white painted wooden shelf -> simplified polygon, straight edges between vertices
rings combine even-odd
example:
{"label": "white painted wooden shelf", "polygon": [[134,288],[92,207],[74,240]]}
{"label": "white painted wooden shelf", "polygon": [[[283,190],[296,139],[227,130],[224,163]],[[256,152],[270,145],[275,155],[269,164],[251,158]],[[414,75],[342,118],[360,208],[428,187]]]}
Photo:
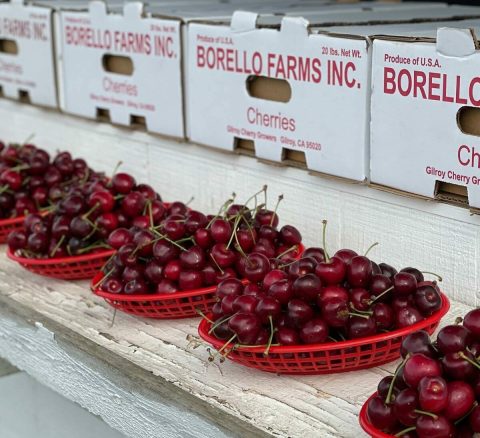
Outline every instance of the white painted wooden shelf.
{"label": "white painted wooden shelf", "polygon": [[[0,355],[41,382],[103,418],[105,422],[130,437],[209,437],[240,436],[343,437],[363,436],[357,421],[358,411],[381,377],[393,369],[395,364],[356,373],[301,377],[277,376],[246,369],[228,361],[220,365],[208,364],[206,347],[188,348],[187,336],[196,334],[197,320],[156,321],[135,318],[119,313],[111,327],[113,311],[104,301],[92,295],[86,282],[62,282],[32,275],[0,254]],[[80,119],[54,112],[2,100],[0,104],[0,137],[8,141],[22,141],[34,132],[36,143],[50,150],[65,149],[88,158],[94,167],[111,172],[119,160],[124,161],[124,169],[157,188],[166,200],[195,198],[192,205],[206,211],[214,211],[234,190],[243,200],[265,183],[270,185],[272,201],[282,192],[286,198],[280,212],[282,220],[296,225],[303,231],[306,245],[319,243],[321,220],[327,218],[330,224],[328,244],[332,249],[347,246],[361,251],[375,241],[381,242],[373,258],[400,267],[409,264],[444,275],[443,289],[454,300],[445,324],[479,303],[478,270],[480,260],[480,217],[470,215],[468,210],[444,204],[400,197],[363,186],[310,175],[304,170],[267,165],[249,157],[226,154],[209,149]]]}

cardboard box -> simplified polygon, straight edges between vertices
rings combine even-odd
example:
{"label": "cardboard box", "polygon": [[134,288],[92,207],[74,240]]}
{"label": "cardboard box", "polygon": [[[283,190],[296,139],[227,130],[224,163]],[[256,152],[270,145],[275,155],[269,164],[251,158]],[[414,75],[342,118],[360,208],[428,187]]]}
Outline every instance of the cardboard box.
{"label": "cardboard box", "polygon": [[308,15],[307,19],[292,16],[276,17],[277,23],[272,22],[272,17],[263,17],[254,13],[236,12],[228,26],[211,23],[190,23],[188,27],[187,108],[188,137],[194,142],[231,151],[237,150],[253,153],[260,159],[305,166],[310,170],[357,181],[364,181],[368,175],[370,72],[369,36],[330,27],[334,23],[387,22],[442,18],[480,12],[478,8],[400,8],[391,5],[395,9],[364,12],[320,13]]}
{"label": "cardboard box", "polygon": [[399,29],[394,35],[375,38],[373,46],[371,147],[371,182],[390,188],[480,209],[480,55],[477,37],[480,27],[480,21],[466,21],[451,23],[442,23],[427,29]]}
{"label": "cardboard box", "polygon": [[52,9],[19,0],[12,0],[8,2],[0,2],[0,95],[47,107],[57,107],[57,100],[53,44]]}

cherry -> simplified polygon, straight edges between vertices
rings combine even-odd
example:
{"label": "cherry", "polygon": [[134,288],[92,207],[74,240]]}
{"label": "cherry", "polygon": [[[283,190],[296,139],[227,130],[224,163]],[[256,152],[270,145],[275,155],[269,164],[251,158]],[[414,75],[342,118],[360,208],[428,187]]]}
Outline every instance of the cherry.
{"label": "cherry", "polygon": [[7,243],[10,249],[14,252],[20,249],[25,249],[27,245],[27,235],[25,231],[21,230],[19,231],[14,231],[9,234],[7,238]]}
{"label": "cherry", "polygon": [[118,173],[113,176],[111,182],[112,186],[116,193],[122,194],[126,194],[130,193],[133,189],[136,183],[134,178],[130,175],[125,173]]}
{"label": "cherry", "polygon": [[209,230],[208,230],[204,228],[200,228],[195,231],[194,235],[194,239],[197,245],[204,249],[208,249],[211,247],[212,243],[212,238]]}
{"label": "cherry", "polygon": [[271,285],[268,290],[268,296],[269,296],[275,299],[283,305],[287,304],[293,296],[292,283],[290,280],[285,279],[276,282]]}
{"label": "cherry", "polygon": [[221,243],[225,244],[228,243],[232,234],[232,228],[230,222],[223,219],[216,219],[211,225],[210,229],[210,233],[213,240],[217,243]]}
{"label": "cherry", "polygon": [[267,258],[271,258],[275,257],[276,253],[274,244],[270,241],[266,239],[262,238],[261,237],[255,245],[254,244],[253,252],[260,253],[266,256]]}
{"label": "cherry", "polygon": [[322,317],[327,323],[330,327],[345,327],[348,321],[349,315],[349,311],[348,307],[347,302],[341,299],[337,298],[333,298],[323,303],[322,310]]}
{"label": "cherry", "polygon": [[439,413],[446,408],[448,401],[448,395],[447,382],[442,377],[436,376],[426,376],[421,379],[418,386],[419,398],[419,402],[422,410],[434,413]]}
{"label": "cherry", "polygon": [[416,279],[417,283],[425,282],[424,281],[424,277],[422,272],[415,268],[411,267],[402,268],[400,272],[406,272],[412,274]]}
{"label": "cherry", "polygon": [[203,272],[205,286],[210,286],[215,285],[218,283],[217,278],[217,272],[213,266],[209,264],[207,264],[202,270],[202,274]]}
{"label": "cherry", "polygon": [[365,311],[369,310],[371,301],[371,296],[369,292],[365,289],[361,288],[355,288],[350,291],[350,296],[351,302],[353,306],[356,310]]}
{"label": "cherry", "polygon": [[419,438],[449,438],[453,437],[454,429],[453,425],[444,417],[440,416],[420,415],[417,420],[416,425],[416,432]]}
{"label": "cherry", "polygon": [[294,329],[286,327],[279,327],[276,333],[276,338],[279,344],[284,345],[297,345],[300,343],[300,339],[297,331]]}
{"label": "cherry", "polygon": [[480,308],[479,308],[472,310],[466,314],[463,320],[463,326],[467,328],[477,339],[480,339]]}
{"label": "cherry", "polygon": [[399,328],[408,327],[421,321],[424,319],[423,317],[417,309],[413,307],[408,306],[401,309],[396,313],[396,326]]}
{"label": "cherry", "polygon": [[38,206],[42,206],[47,204],[48,198],[48,189],[45,187],[38,187],[33,190],[32,195],[32,199],[35,201]]}
{"label": "cherry", "polygon": [[395,294],[403,296],[405,295],[409,295],[414,293],[417,287],[417,281],[414,275],[410,273],[406,272],[399,272],[394,276],[393,281]]}
{"label": "cherry", "polygon": [[442,370],[439,362],[421,353],[414,353],[405,363],[403,370],[403,376],[405,381],[411,388],[416,389],[420,381],[423,377],[430,376],[430,377],[442,375]]}
{"label": "cherry", "polygon": [[372,276],[369,288],[370,292],[373,296],[377,296],[381,294],[391,287],[392,285],[392,281],[386,276],[382,274],[374,274]]}
{"label": "cherry", "polygon": [[377,303],[372,307],[373,313],[373,317],[375,320],[378,329],[385,330],[391,329],[395,321],[395,316],[392,308],[388,305],[384,303]]}
{"label": "cherry", "polygon": [[223,271],[217,272],[216,270],[215,279],[215,283],[218,283],[226,279],[231,278],[238,278],[234,269],[230,267],[226,267]]}
{"label": "cherry", "polygon": [[175,282],[172,281],[167,279],[162,279],[157,285],[156,289],[156,293],[159,294],[173,294],[179,291],[179,290]]}
{"label": "cherry", "polygon": [[172,260],[170,260],[165,266],[164,264],[163,273],[164,277],[169,280],[173,281],[177,281],[179,279],[181,271],[182,271],[182,266],[180,261],[176,259]]}
{"label": "cherry", "polygon": [[293,282],[292,289],[294,296],[308,302],[316,301],[317,297],[319,296],[322,284],[320,279],[314,274],[307,274],[303,276],[298,278]]}
{"label": "cherry", "polygon": [[192,290],[201,288],[204,284],[203,283],[203,276],[201,271],[196,271],[190,270],[188,271],[181,271],[178,282],[181,290]]}
{"label": "cherry", "polygon": [[307,274],[315,272],[315,269],[317,265],[317,261],[312,257],[302,257],[301,259],[296,261],[292,263],[288,266],[288,274],[289,278],[294,279]]}
{"label": "cherry", "polygon": [[114,278],[108,278],[102,285],[102,290],[107,291],[105,292],[117,294],[124,292],[124,287],[122,282],[118,279]]}
{"label": "cherry", "polygon": [[291,225],[284,225],[280,230],[280,237],[283,242],[287,245],[291,246],[300,244],[302,239],[300,232],[293,226]]}
{"label": "cherry", "polygon": [[349,296],[347,290],[340,286],[327,286],[329,287],[322,288],[318,297],[317,304],[321,308],[329,301],[333,299],[342,301],[346,302],[349,300]]}
{"label": "cherry", "polygon": [[144,294],[148,293],[148,287],[145,281],[141,279],[138,279],[130,281],[124,285],[124,293],[128,295],[135,294]]}
{"label": "cherry", "polygon": [[347,272],[347,268],[344,262],[339,258],[334,256],[326,261],[318,264],[315,270],[316,275],[326,284],[331,285],[340,284],[345,278]]}
{"label": "cherry", "polygon": [[119,249],[123,245],[133,242],[133,237],[131,233],[127,229],[123,228],[117,228],[116,230],[112,231],[107,240],[108,245],[115,249]]}
{"label": "cherry", "polygon": [[[393,376],[385,376],[385,377],[381,379],[377,387],[377,392],[380,397],[384,400],[385,400],[388,394],[391,384],[393,380]],[[396,393],[398,393],[399,392],[398,387]]]}
{"label": "cherry", "polygon": [[241,281],[237,279],[227,279],[218,284],[216,291],[216,295],[220,300],[229,295],[239,296],[242,294],[244,287]]}
{"label": "cherry", "polygon": [[287,307],[288,309],[287,313],[288,317],[296,327],[303,326],[307,322],[313,318],[314,312],[311,306],[304,301],[297,299],[291,299],[288,303]]}
{"label": "cherry", "polygon": [[17,216],[26,215],[30,213],[32,213],[37,210],[37,208],[32,200],[25,198],[23,199],[18,199],[15,203],[15,211]]}
{"label": "cherry", "polygon": [[[155,224],[159,223],[164,217],[166,213],[166,208],[163,203],[159,200],[155,200],[151,202],[151,215]],[[150,215],[150,211],[147,210],[149,213]]]}
{"label": "cherry", "polygon": [[[270,316],[274,320],[278,318],[281,313],[281,306],[279,302],[275,299],[269,296],[265,296],[259,300],[257,306],[256,304],[255,312],[262,322],[263,323],[268,323]],[[248,297],[249,295],[245,295]]]}
{"label": "cherry", "polygon": [[205,227],[208,223],[206,216],[202,213],[198,211],[193,210],[188,212],[185,223],[185,227],[188,234],[193,234],[199,229]]}
{"label": "cherry", "polygon": [[307,344],[312,344],[321,343],[325,342],[328,336],[328,325],[323,319],[319,318],[315,318],[306,322],[301,328],[299,332],[300,339]]}
{"label": "cherry", "polygon": [[383,273],[378,265],[378,264],[373,261],[371,261],[372,265],[372,275],[379,275]]}
{"label": "cherry", "polygon": [[381,430],[388,431],[393,430],[397,423],[397,421],[393,411],[393,405],[387,405],[381,397],[378,395],[369,400],[367,407],[367,414],[370,421],[375,427]]}
{"label": "cherry", "polygon": [[348,265],[354,257],[359,255],[354,251],[349,249],[342,249],[337,251],[334,255],[334,257],[336,257],[340,259],[344,262],[345,265]]}
{"label": "cherry", "polygon": [[311,247],[304,251],[302,255],[302,259],[308,258],[312,258],[314,259],[316,263],[320,263],[324,261],[325,261],[325,254],[323,248]]}
{"label": "cherry", "polygon": [[268,258],[263,255],[259,253],[252,253],[247,257],[247,261],[245,267],[245,276],[249,281],[254,282],[259,282],[263,280],[263,279],[270,270],[270,264]]}
{"label": "cherry", "polygon": [[171,204],[168,209],[169,214],[172,215],[179,215],[184,216],[188,213],[188,208],[184,203],[176,201],[176,202],[171,203]]}
{"label": "cherry", "polygon": [[471,342],[471,334],[469,330],[465,327],[461,325],[449,325],[442,328],[439,332],[437,336],[437,348],[444,354],[462,351],[465,350],[466,346]]}
{"label": "cherry", "polygon": [[226,315],[233,315],[235,312],[233,308],[233,305],[238,296],[234,295],[229,295],[224,297],[221,301],[221,309],[223,314]]}
{"label": "cherry", "polygon": [[122,279],[126,282],[133,281],[131,280],[143,279],[144,273],[144,268],[139,265],[135,266],[126,266],[122,274]]}
{"label": "cherry", "polygon": [[279,220],[278,216],[275,212],[265,209],[258,209],[255,215],[255,221],[259,226],[264,225],[270,225],[277,228]]}
{"label": "cherry", "polygon": [[256,243],[257,233],[255,229],[248,230],[238,230],[236,233],[236,238],[241,249],[246,253],[250,252]]}
{"label": "cherry", "polygon": [[42,233],[33,233],[28,236],[27,242],[27,246],[29,250],[35,253],[42,253],[47,251],[48,247],[48,239],[46,234]]}
{"label": "cherry", "polygon": [[145,199],[152,201],[156,199],[157,199],[158,195],[157,194],[151,186],[147,184],[140,184],[135,187],[135,191],[139,192],[143,195]]}
{"label": "cherry", "polygon": [[434,357],[435,351],[432,346],[429,334],[426,331],[422,330],[411,333],[402,340],[401,349],[400,349],[402,357],[405,358],[408,354],[421,353],[426,356],[430,357]]}
{"label": "cherry", "polygon": [[[259,300],[255,297],[251,295],[240,295],[242,296],[237,296],[233,302],[232,307],[234,313],[241,311],[241,312],[254,313],[257,307]],[[257,314],[258,316],[258,311]]]}
{"label": "cherry", "polygon": [[360,288],[367,287],[370,282],[372,274],[372,266],[371,262],[367,257],[363,256],[354,256],[347,268],[347,279],[351,286],[356,288]]}
{"label": "cherry", "polygon": [[104,190],[100,191],[96,191],[91,194],[88,199],[88,204],[91,209],[97,205],[98,205],[101,211],[105,213],[109,212],[113,210],[115,205],[115,200],[112,194],[107,191]]}
{"label": "cherry", "polygon": [[85,206],[84,201],[82,197],[78,195],[72,195],[65,198],[60,204],[61,208],[67,215],[72,216],[76,216],[80,214],[84,210]]}
{"label": "cherry", "polygon": [[153,249],[153,256],[160,264],[164,265],[178,256],[180,250],[176,246],[165,240],[159,240],[154,244]]}
{"label": "cherry", "polygon": [[414,426],[419,415],[415,411],[418,407],[419,401],[417,391],[411,388],[406,388],[400,391],[399,391],[394,400],[393,405],[393,412],[395,416],[403,425],[408,426]]}
{"label": "cherry", "polygon": [[22,186],[22,178],[19,172],[17,172],[13,170],[8,169],[4,171],[3,171],[0,176],[0,182],[8,186],[11,190],[16,191],[18,191]]}
{"label": "cherry", "polygon": [[236,334],[239,341],[243,344],[249,345],[254,343],[260,332],[261,328],[261,324],[259,319],[256,315],[252,313],[242,312],[238,312],[229,320],[228,325],[231,331]]}
{"label": "cherry", "polygon": [[444,416],[451,421],[455,421],[466,415],[471,409],[475,400],[475,395],[473,390],[467,382],[461,381],[452,381],[447,383],[448,393],[448,400],[444,412]]}
{"label": "cherry", "polygon": [[430,284],[419,284],[414,294],[414,301],[417,308],[425,316],[430,316],[441,308],[442,302],[440,295],[434,287]]}
{"label": "cherry", "polygon": [[259,230],[258,233],[258,237],[266,239],[272,242],[276,241],[279,235],[279,231],[275,228],[269,225],[262,225]]}
{"label": "cherry", "polygon": [[[212,247],[210,252],[210,256],[214,261],[220,268],[225,268],[231,266],[235,263],[236,257],[235,252],[230,249],[228,249],[226,245],[222,243],[217,243]],[[261,277],[256,281],[260,281],[264,276],[262,273]],[[253,263],[252,268],[253,270]]]}
{"label": "cherry", "polygon": [[283,271],[279,269],[274,269],[269,272],[268,272],[263,280],[263,285],[264,289],[268,291],[272,284],[273,284],[278,281],[282,280],[287,279],[288,275]]}
{"label": "cherry", "polygon": [[411,295],[407,295],[409,296],[398,296],[394,297],[391,303],[392,307],[393,308],[395,312],[397,312],[402,309],[408,307],[413,306],[414,304],[413,296]]}
{"label": "cherry", "polygon": [[205,266],[206,262],[206,257],[204,252],[202,248],[198,246],[193,246],[187,250],[180,253],[180,261],[183,268],[187,269],[196,270],[200,270]]}
{"label": "cherry", "polygon": [[[146,201],[144,197],[141,193],[137,192],[129,192],[123,199],[121,205],[122,210],[127,216],[132,218],[141,214],[145,207]],[[168,235],[168,231],[166,230],[166,231]],[[177,238],[172,238],[175,240]],[[178,238],[182,237],[183,236],[178,237]]]}
{"label": "cherry", "polygon": [[347,331],[349,339],[354,339],[371,336],[376,333],[376,323],[374,317],[355,316],[351,316],[348,322],[347,327]]}
{"label": "cherry", "polygon": [[118,216],[114,213],[103,213],[95,219],[95,224],[97,227],[99,232],[103,238],[109,237],[110,233],[117,229],[119,224],[118,220]]}
{"label": "cherry", "polygon": [[132,243],[128,243],[119,248],[117,252],[118,257],[121,263],[125,266],[134,266],[136,265],[138,260],[138,256],[135,251],[136,250],[136,246]]}
{"label": "cherry", "polygon": [[164,267],[156,262],[155,260],[150,260],[147,264],[144,272],[145,276],[151,282],[155,284],[160,282],[163,278],[163,275]]}
{"label": "cherry", "polygon": [[79,216],[73,218],[70,224],[70,231],[73,236],[80,238],[85,238],[92,233],[93,227],[91,222]]}
{"label": "cherry", "polygon": [[465,355],[470,361],[474,361],[474,357],[468,352],[455,352],[453,353],[447,353],[441,360],[444,371],[446,375],[452,379],[470,379],[475,373],[476,369],[472,363],[464,359],[463,355]]}

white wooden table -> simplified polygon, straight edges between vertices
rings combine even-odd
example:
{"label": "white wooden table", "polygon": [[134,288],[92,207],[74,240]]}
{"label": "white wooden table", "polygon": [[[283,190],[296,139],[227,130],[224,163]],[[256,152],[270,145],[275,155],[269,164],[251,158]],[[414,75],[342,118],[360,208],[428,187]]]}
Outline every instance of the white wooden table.
{"label": "white wooden table", "polygon": [[[188,349],[187,335],[196,335],[198,320],[156,321],[136,318],[118,313],[112,328],[111,323],[113,312],[102,300],[92,295],[86,282],[61,282],[30,274],[0,255],[0,355],[41,382],[100,416],[113,427],[130,437],[213,437],[236,436],[348,437],[363,436],[358,424],[357,415],[360,407],[379,381],[395,364],[356,373],[302,377],[276,376],[247,369],[227,361],[220,365],[208,364],[206,348]],[[259,163],[253,158],[225,154],[212,150],[74,118],[54,112],[0,100],[0,137],[12,141],[22,141],[34,132],[38,144],[51,150],[66,149],[85,156],[98,168],[111,172],[118,160],[124,160],[124,169],[149,182],[163,194],[166,200],[195,198],[192,206],[212,211],[234,190],[243,200],[266,182],[272,188],[271,199],[283,192],[286,199],[280,213],[285,222],[296,224],[303,231],[307,244],[319,244],[321,221],[325,217],[330,220],[329,248],[348,246],[361,251],[375,241],[381,242],[373,258],[398,266],[411,265],[444,274],[444,291],[455,300],[445,323],[450,322],[478,303],[478,267],[480,259],[479,217],[470,215],[467,210],[447,205],[400,197],[361,186],[310,175],[303,170],[282,168]]]}

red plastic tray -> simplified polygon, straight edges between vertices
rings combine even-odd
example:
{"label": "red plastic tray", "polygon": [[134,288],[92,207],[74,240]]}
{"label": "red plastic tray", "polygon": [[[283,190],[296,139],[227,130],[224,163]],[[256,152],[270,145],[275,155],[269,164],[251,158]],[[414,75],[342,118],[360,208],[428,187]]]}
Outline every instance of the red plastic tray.
{"label": "red plastic tray", "polygon": [[383,432],[373,426],[368,417],[367,412],[367,407],[370,400],[378,394],[376,393],[372,394],[362,407],[359,416],[359,422],[363,430],[369,435],[373,438],[394,438],[394,436]]}
{"label": "red plastic tray", "polygon": [[90,279],[96,275],[103,266],[114,253],[114,250],[104,250],[84,255],[61,258],[33,259],[17,256],[9,249],[7,249],[7,256],[18,263],[26,269],[36,274],[55,278],[69,280]]}
{"label": "red plastic tray", "polygon": [[9,219],[0,219],[0,244],[7,243],[7,238],[10,233],[14,231],[23,230],[23,224],[25,216]]}
{"label": "red plastic tray", "polygon": [[[438,312],[422,321],[409,327],[360,339],[337,342],[319,344],[288,346],[272,346],[267,357],[263,354],[266,347],[244,347],[232,349],[227,357],[240,364],[263,371],[281,374],[295,374],[299,375],[320,374],[343,372],[365,369],[387,363],[399,358],[402,339],[409,334],[418,330],[426,330],[430,335],[434,332],[443,316],[448,312],[450,305],[448,298],[442,293],[442,307]],[[208,333],[211,325],[207,320],[203,318],[198,329],[200,337],[217,349],[224,345],[224,341],[218,339]],[[233,345],[225,347],[230,349]]]}
{"label": "red plastic tray", "polygon": [[112,306],[117,309],[130,314],[148,318],[165,319],[173,319],[195,317],[199,316],[199,311],[205,314],[209,312],[216,300],[215,292],[216,286],[187,291],[178,292],[173,294],[157,294],[135,295],[115,294],[104,292],[99,287],[95,288],[94,285],[99,283],[103,277],[103,273],[99,271],[92,281],[92,291],[98,296],[102,297]]}

